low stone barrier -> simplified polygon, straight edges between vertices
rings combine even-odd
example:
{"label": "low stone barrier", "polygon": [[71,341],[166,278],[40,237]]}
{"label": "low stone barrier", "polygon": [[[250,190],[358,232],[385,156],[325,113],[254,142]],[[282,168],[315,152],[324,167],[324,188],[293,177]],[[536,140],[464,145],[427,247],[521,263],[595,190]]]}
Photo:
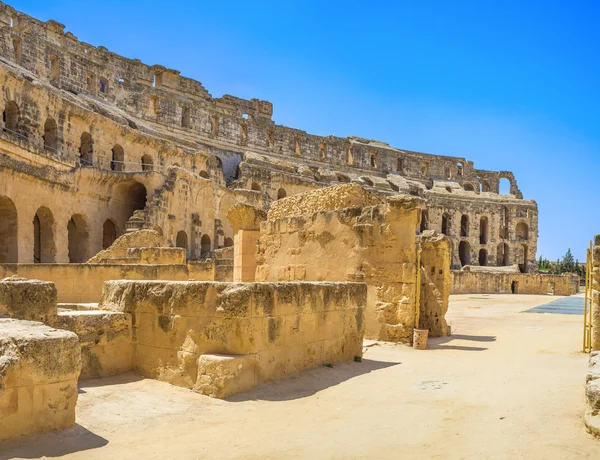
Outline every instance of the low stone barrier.
{"label": "low stone barrier", "polygon": [[159,281],[107,281],[103,291],[100,308],[132,315],[133,321],[134,368],[144,375],[220,398],[247,390],[264,382],[276,380],[301,371],[325,364],[351,360],[361,356],[367,288],[364,283],[327,283],[323,282],[263,283],[177,282]]}
{"label": "low stone barrier", "polygon": [[570,274],[560,275],[517,273],[495,273],[480,271],[451,270],[451,294],[527,294],[568,296],[579,293],[579,276]]}

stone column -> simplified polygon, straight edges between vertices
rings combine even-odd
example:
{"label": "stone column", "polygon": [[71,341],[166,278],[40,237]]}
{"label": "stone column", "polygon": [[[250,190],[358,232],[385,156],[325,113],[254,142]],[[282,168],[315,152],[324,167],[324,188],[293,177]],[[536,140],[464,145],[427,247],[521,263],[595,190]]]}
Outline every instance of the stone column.
{"label": "stone column", "polygon": [[258,208],[246,204],[238,203],[231,208],[227,216],[232,225],[234,233],[234,259],[233,282],[250,282],[255,281],[255,275],[257,263],[256,255],[257,249],[257,241],[260,235],[260,222],[266,220],[266,213]]}
{"label": "stone column", "polygon": [[600,350],[600,235],[595,235],[594,240],[593,254],[594,258],[592,284],[592,316],[591,321],[592,325],[591,338],[591,348],[593,351]]}

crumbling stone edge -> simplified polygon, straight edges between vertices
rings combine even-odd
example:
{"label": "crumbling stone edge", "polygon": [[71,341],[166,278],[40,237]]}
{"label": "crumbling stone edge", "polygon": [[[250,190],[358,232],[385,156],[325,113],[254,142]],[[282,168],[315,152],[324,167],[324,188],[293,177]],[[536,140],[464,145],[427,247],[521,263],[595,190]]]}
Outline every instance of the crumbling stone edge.
{"label": "crumbling stone edge", "polygon": [[584,415],[584,422],[588,432],[598,438],[600,438],[600,351],[593,351],[590,357],[586,379],[586,409]]}

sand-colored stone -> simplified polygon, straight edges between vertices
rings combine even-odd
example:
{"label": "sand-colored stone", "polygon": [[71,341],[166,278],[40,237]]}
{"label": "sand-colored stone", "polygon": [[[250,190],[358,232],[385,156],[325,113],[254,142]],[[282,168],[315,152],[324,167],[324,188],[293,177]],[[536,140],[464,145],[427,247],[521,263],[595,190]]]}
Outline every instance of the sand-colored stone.
{"label": "sand-colored stone", "polygon": [[580,279],[578,275],[570,274],[559,275],[519,273],[520,272],[505,273],[489,271],[475,271],[451,270],[451,290],[452,294],[480,293],[485,294],[524,294],[569,296],[580,292]]}
{"label": "sand-colored stone", "polygon": [[53,283],[41,281],[36,279],[25,279],[14,275],[0,280],[0,316],[5,315],[13,318],[34,321],[40,321],[46,323],[51,323],[55,321],[57,312],[56,306],[57,300],[57,291]]}
{"label": "sand-colored stone", "polygon": [[68,428],[75,424],[75,407],[78,395],[77,382],[81,367],[79,340],[74,333],[55,329],[38,322],[0,318],[0,442],[23,435]]}

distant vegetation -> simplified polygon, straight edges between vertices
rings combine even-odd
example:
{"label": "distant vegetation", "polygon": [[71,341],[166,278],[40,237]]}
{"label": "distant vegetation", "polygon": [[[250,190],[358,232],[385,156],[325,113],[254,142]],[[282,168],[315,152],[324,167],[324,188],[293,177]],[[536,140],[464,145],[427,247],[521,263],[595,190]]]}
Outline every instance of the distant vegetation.
{"label": "distant vegetation", "polygon": [[585,278],[585,263],[581,263],[577,260],[575,260],[570,249],[570,247],[563,257],[555,262],[552,262],[540,255],[540,256],[537,262],[538,268],[541,272],[551,274],[558,274],[571,273],[578,274],[581,278]]}

